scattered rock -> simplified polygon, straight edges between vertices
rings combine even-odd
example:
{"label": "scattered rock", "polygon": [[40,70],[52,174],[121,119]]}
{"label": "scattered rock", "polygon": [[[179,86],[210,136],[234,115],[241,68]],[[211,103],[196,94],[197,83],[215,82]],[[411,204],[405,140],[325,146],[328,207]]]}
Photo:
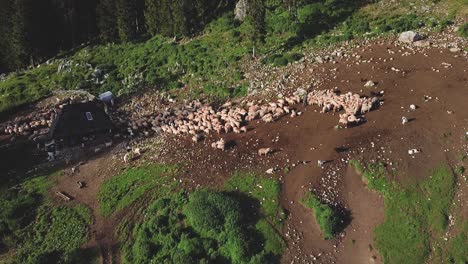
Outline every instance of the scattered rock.
{"label": "scattered rock", "polygon": [[405,43],[412,43],[423,39],[422,34],[421,36],[418,32],[410,31],[405,31],[407,32],[402,32],[399,36],[399,41]]}
{"label": "scattered rock", "polygon": [[366,82],[364,86],[365,87],[369,88],[370,87],[374,87],[375,86],[375,82],[374,82],[370,80]]}

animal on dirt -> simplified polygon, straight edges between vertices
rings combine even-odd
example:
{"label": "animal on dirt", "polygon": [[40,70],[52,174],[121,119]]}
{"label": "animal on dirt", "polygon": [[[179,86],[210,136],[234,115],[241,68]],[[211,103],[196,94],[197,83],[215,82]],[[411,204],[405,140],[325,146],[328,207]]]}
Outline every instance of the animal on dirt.
{"label": "animal on dirt", "polygon": [[272,153],[273,151],[273,149],[269,148],[262,148],[258,150],[258,155],[262,156],[266,156]]}

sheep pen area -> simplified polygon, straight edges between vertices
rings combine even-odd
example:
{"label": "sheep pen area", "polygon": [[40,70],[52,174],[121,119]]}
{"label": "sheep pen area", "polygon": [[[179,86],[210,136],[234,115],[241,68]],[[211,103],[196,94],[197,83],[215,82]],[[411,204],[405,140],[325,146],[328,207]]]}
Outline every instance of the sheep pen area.
{"label": "sheep pen area", "polygon": [[[403,185],[415,184],[427,178],[427,172],[443,163],[455,167],[467,162],[459,159],[460,155],[468,153],[468,113],[466,106],[468,99],[468,61],[466,51],[453,52],[447,47],[418,47],[400,44],[391,40],[380,40],[340,51],[350,56],[336,56],[330,61],[318,64],[305,61],[289,67],[278,79],[288,74],[285,84],[287,92],[269,86],[266,94],[283,95],[273,100],[263,98],[262,93],[217,107],[195,101],[187,104],[169,103],[155,105],[162,99],[149,93],[125,101],[112,118],[121,128],[118,132],[132,134],[132,138],[119,138],[111,148],[86,158],[84,164],[77,160],[62,166],[64,174],[48,192],[56,203],[66,204],[53,194],[59,190],[73,197],[72,203],[81,203],[91,208],[94,216],[91,239],[85,247],[100,247],[103,262],[119,262],[119,255],[115,229],[121,219],[135,216],[137,204],[106,218],[99,214],[98,192],[102,183],[125,169],[149,163],[178,164],[178,173],[171,176],[171,180],[188,190],[222,186],[234,172],[254,171],[262,177],[278,179],[281,186],[280,202],[287,215],[281,234],[287,245],[282,258],[282,263],[383,263],[382,255],[375,249],[373,229],[384,220],[384,202],[378,193],[370,191],[356,174],[349,169],[348,161],[357,159],[364,162],[385,164],[391,180]],[[346,222],[334,239],[324,240],[311,211],[299,203],[308,192],[313,192],[321,201],[340,211]],[[464,177],[460,177],[455,200],[466,201],[468,188]],[[453,213],[459,219],[468,219],[468,208],[465,202],[457,203],[459,209]],[[39,117],[30,122],[42,129],[46,128],[48,119]],[[5,126],[6,134],[17,134],[11,120]],[[134,157],[124,160],[129,145]],[[86,183],[86,188],[76,188],[77,181]],[[148,198],[144,196],[138,204],[149,203]]]}

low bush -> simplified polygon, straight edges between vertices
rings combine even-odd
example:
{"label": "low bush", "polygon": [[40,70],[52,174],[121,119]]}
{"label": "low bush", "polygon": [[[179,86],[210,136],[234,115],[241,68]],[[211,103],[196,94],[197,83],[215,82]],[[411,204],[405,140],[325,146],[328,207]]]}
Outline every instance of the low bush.
{"label": "low bush", "polygon": [[338,229],[340,221],[339,218],[333,208],[328,205],[321,202],[314,194],[309,192],[301,201],[303,205],[313,210],[315,218],[322,232],[325,239],[332,239],[335,235]]}
{"label": "low bush", "polygon": [[468,23],[465,23],[459,27],[458,32],[459,36],[460,36],[464,38],[468,38]]}
{"label": "low bush", "polygon": [[291,53],[293,54],[274,54],[266,57],[261,61],[265,64],[269,64],[278,67],[285,66],[289,64],[290,63],[300,60],[303,56],[301,54],[295,53]]}
{"label": "low bush", "polygon": [[[169,261],[179,263],[278,263],[284,244],[278,233],[265,215],[266,210],[261,210],[258,206],[260,201],[239,190],[232,192],[217,191],[206,189],[200,189],[187,196],[183,191],[161,194],[146,208],[142,209],[143,219],[133,224],[126,222],[120,227],[119,233],[125,235],[121,237],[122,245],[123,263],[147,263],[151,262],[162,263]],[[251,178],[247,181],[242,181],[241,176],[236,176],[237,183],[244,182],[242,186],[250,188]],[[268,196],[260,191],[256,191],[256,195]],[[266,189],[273,189],[265,184]],[[277,201],[278,197],[274,196],[273,200]]]}

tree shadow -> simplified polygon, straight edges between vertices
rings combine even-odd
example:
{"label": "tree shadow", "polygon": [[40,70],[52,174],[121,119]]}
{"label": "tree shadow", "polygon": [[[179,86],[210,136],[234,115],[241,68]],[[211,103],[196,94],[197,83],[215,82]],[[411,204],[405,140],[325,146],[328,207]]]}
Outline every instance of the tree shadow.
{"label": "tree shadow", "polygon": [[333,209],[336,215],[340,221],[339,222],[335,227],[334,233],[337,234],[341,233],[351,222],[353,219],[351,211],[343,207],[339,206],[335,207]]}
{"label": "tree shadow", "polygon": [[339,24],[344,22],[361,8],[373,1],[370,0],[361,0],[353,1],[336,0],[332,1],[328,1],[325,3],[314,3],[307,6],[307,11],[309,14],[305,17],[303,22],[296,22],[297,29],[296,32],[296,36],[293,36],[286,40],[284,44],[280,46],[280,50],[288,51],[301,44],[305,41],[313,38],[334,28]]}

